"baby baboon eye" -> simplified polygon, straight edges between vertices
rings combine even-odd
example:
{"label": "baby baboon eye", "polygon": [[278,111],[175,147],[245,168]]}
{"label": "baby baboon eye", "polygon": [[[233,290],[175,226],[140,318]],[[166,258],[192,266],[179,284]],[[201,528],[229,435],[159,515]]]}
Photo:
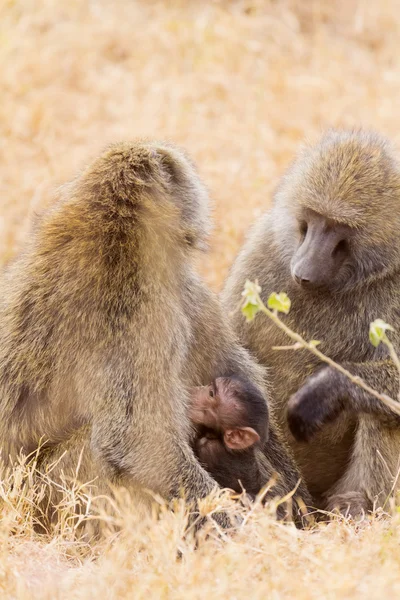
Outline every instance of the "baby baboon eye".
{"label": "baby baboon eye", "polygon": [[195,244],[195,239],[194,235],[190,233],[186,233],[184,238],[185,240],[185,242],[188,246],[193,247]]}
{"label": "baby baboon eye", "polygon": [[209,392],[209,396],[212,397],[214,397],[214,392],[212,388],[210,388]]}

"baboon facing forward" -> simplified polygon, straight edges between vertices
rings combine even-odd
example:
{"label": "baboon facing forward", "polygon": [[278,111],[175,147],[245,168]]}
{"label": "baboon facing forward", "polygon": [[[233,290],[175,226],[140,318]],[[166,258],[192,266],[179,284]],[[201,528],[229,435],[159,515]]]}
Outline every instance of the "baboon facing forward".
{"label": "baboon facing forward", "polygon": [[[48,447],[67,448],[76,459],[79,446],[86,442],[90,457],[83,467],[84,477],[99,475],[104,478],[149,489],[168,499],[183,491],[191,502],[208,494],[216,484],[195,457],[190,444],[191,429],[187,412],[187,387],[209,383],[218,375],[244,374],[265,393],[263,371],[236,342],[215,299],[192,269],[196,249],[204,245],[209,226],[207,195],[191,163],[176,148],[162,143],[141,142],[113,145],[61,191],[53,207],[43,214],[23,252],[4,273],[0,316],[0,393],[1,413],[0,436],[4,459],[12,458],[22,449],[27,453],[34,450],[42,437]],[[274,456],[275,461],[286,455],[282,447]]]}
{"label": "baboon facing forward", "polygon": [[[380,316],[397,330],[390,337],[399,352],[400,309],[400,165],[388,142],[376,134],[361,132],[331,131],[315,146],[304,150],[287,173],[277,191],[272,208],[255,227],[234,265],[222,295],[228,311],[237,306],[246,278],[259,280],[265,301],[272,292],[286,291],[291,299],[292,307],[284,321],[308,340],[320,340],[323,352],[380,391],[396,398],[398,393],[398,373],[384,345],[374,348],[368,340],[369,323]],[[396,485],[400,453],[400,418],[378,400],[370,396],[331,367],[321,365],[316,357],[304,350],[289,353],[273,350],[273,346],[287,345],[289,339],[271,321],[260,315],[248,325],[236,311],[232,321],[240,339],[270,371],[273,388],[271,401],[316,503],[322,508],[348,510],[353,514],[371,509],[373,505],[382,506]]]}

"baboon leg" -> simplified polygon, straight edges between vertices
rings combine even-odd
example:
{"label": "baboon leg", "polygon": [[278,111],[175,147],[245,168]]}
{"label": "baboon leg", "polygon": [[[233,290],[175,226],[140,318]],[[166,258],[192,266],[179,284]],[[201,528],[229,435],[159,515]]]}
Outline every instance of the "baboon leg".
{"label": "baboon leg", "polygon": [[397,491],[399,484],[400,454],[400,430],[384,427],[373,415],[360,415],[349,466],[346,472],[336,485],[327,494],[327,510],[331,511],[336,509],[344,514],[348,514],[354,517],[378,507],[385,507],[390,496]]}
{"label": "baboon leg", "polygon": [[72,436],[68,442],[45,450],[39,457],[36,475],[33,481],[45,486],[45,491],[38,506],[40,512],[37,530],[40,534],[61,526],[62,521],[68,518],[71,526],[77,525],[77,533],[80,538],[88,540],[101,535],[105,515],[108,523],[113,519],[116,526],[118,520],[119,502],[127,497],[136,518],[140,519],[150,515],[156,501],[152,493],[128,478],[121,480],[115,478],[111,480],[109,471],[93,452],[90,444],[91,428],[84,427]]}

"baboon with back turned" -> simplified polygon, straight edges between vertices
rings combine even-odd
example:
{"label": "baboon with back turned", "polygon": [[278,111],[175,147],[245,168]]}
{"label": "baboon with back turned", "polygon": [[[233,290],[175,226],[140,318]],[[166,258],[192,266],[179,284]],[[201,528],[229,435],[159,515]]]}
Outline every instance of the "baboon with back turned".
{"label": "baboon with back turned", "polygon": [[[307,339],[319,339],[324,353],[378,390],[397,399],[399,376],[385,346],[373,347],[368,340],[369,323],[379,317],[396,328],[391,338],[396,350],[400,351],[400,165],[390,144],[378,134],[359,131],[328,131],[318,144],[304,149],[280,183],[271,209],[254,228],[236,261],[224,288],[223,299],[228,310],[236,309],[246,279],[258,279],[264,300],[273,292],[286,291],[292,302],[291,310],[285,318],[287,325]],[[260,315],[248,325],[237,311],[233,317],[233,324],[241,342],[265,365],[270,367],[273,409],[293,450],[306,482],[318,506],[330,510],[336,508],[354,515],[370,510],[374,506],[382,506],[397,484],[396,478],[400,465],[400,418],[383,404],[305,350],[288,352],[272,350],[273,346],[287,345],[288,340],[284,333],[268,320]]]}
{"label": "baboon with back turned", "polygon": [[0,399],[1,413],[0,438],[4,458],[13,457],[22,449],[28,454],[44,438],[48,457],[58,456],[68,449],[61,466],[66,472],[76,467],[68,462],[68,455],[76,460],[84,444],[87,452],[81,463],[81,472],[86,479],[95,477],[148,489],[169,500],[183,491],[190,502],[207,495],[217,484],[196,459],[191,446],[191,429],[188,414],[188,387],[205,384],[220,374],[246,376],[264,393],[264,372],[237,343],[214,295],[210,293],[192,268],[197,249],[204,245],[209,226],[207,195],[191,163],[178,149],[165,143],[143,142],[114,144],[60,192],[57,202],[41,216],[24,251],[4,273],[0,314]]}

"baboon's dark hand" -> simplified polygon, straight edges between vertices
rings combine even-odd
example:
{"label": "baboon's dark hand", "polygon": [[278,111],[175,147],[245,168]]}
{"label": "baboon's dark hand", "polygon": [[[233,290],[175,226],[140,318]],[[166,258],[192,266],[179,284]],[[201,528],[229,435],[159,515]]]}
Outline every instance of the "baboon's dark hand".
{"label": "baboon's dark hand", "polygon": [[308,441],[322,428],[324,424],[334,420],[343,409],[343,402],[342,375],[330,367],[325,367],[314,375],[308,378],[303,386],[290,398],[287,408],[287,417],[289,428],[296,440],[301,441]]}

